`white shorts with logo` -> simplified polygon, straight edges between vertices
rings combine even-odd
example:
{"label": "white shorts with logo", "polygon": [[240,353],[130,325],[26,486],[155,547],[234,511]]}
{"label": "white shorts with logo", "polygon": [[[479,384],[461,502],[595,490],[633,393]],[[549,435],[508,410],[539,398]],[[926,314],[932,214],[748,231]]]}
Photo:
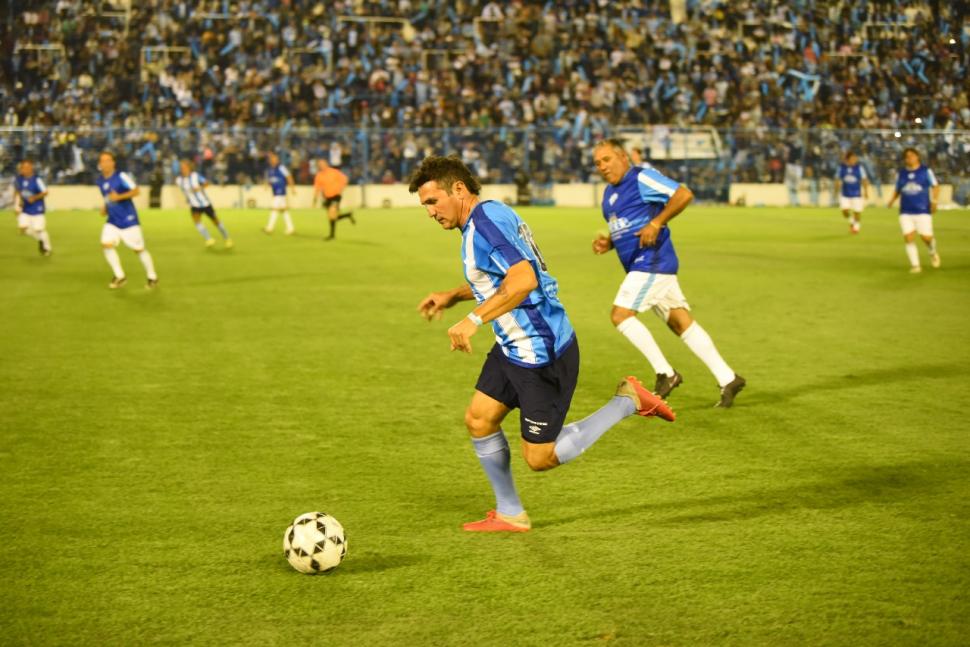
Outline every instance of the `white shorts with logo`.
{"label": "white shorts with logo", "polygon": [[287,199],[285,195],[273,195],[271,203],[271,208],[274,210],[287,210]]}
{"label": "white shorts with logo", "polygon": [[638,312],[643,312],[649,309],[653,309],[654,313],[665,321],[668,319],[670,310],[676,308],[691,309],[681,289],[676,275],[631,271],[626,276],[614,300],[614,305]]}
{"label": "white shorts with logo", "polygon": [[841,210],[848,210],[860,213],[862,212],[865,206],[865,200],[861,197],[852,197],[840,196],[839,205]]}
{"label": "white shorts with logo", "polygon": [[102,245],[118,246],[119,242],[123,242],[128,248],[138,251],[143,250],[145,246],[142,230],[140,226],[136,225],[121,229],[110,223],[105,223],[102,229],[101,236],[101,241]]}
{"label": "white shorts with logo", "polygon": [[901,229],[903,234],[907,235],[916,231],[920,236],[933,237],[933,227],[932,216],[929,214],[900,214],[899,219]]}

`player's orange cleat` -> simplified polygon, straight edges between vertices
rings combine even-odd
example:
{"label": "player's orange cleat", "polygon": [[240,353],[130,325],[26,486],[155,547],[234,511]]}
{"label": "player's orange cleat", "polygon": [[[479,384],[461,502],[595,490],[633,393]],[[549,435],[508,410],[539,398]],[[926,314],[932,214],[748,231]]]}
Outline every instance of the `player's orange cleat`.
{"label": "player's orange cleat", "polygon": [[674,421],[676,416],[674,412],[664,400],[644,387],[636,377],[628,376],[620,384],[617,389],[617,395],[628,397],[634,400],[638,415],[647,417],[656,416],[668,421]]}
{"label": "player's orange cleat", "polygon": [[463,530],[470,532],[528,532],[531,528],[531,523],[525,511],[513,517],[502,515],[495,510],[489,510],[484,520],[476,521],[463,524]]}

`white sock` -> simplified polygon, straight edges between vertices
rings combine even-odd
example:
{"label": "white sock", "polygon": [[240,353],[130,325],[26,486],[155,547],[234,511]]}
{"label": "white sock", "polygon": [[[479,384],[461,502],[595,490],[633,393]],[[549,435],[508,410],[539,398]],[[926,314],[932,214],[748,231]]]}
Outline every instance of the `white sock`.
{"label": "white sock", "polygon": [[709,369],[714,375],[718,383],[722,387],[734,380],[734,372],[721,357],[708,333],[695,321],[681,334],[681,338],[692,351]]}
{"label": "white sock", "polygon": [[293,231],[294,229],[292,220],[290,215],[288,211],[283,211],[283,217],[286,227],[286,231]]}
{"label": "white sock", "polygon": [[851,221],[852,221],[853,226],[857,228],[861,228],[861,222],[858,216],[858,214],[853,214]]}
{"label": "white sock", "polygon": [[906,252],[912,267],[920,267],[920,263],[918,249],[916,244],[914,240],[914,242],[907,242],[905,245]]}
{"label": "white sock", "polygon": [[42,243],[46,251],[51,251],[51,244],[49,235],[46,230],[41,230],[38,234],[38,238]]}
{"label": "white sock", "polygon": [[272,210],[269,216],[269,220],[265,229],[272,230],[275,226],[278,215],[278,213],[276,210]]}
{"label": "white sock", "polygon": [[138,256],[146,271],[147,278],[151,280],[157,280],[157,275],[153,263],[153,259],[147,250],[138,251]]}
{"label": "white sock", "polygon": [[114,247],[103,248],[104,255],[116,278],[125,278],[125,273],[122,267],[119,255]]}
{"label": "white sock", "polygon": [[668,362],[647,327],[637,318],[633,316],[624,320],[617,326],[617,330],[623,334],[646,358],[653,368],[655,373],[670,376],[674,376],[674,370]]}
{"label": "white sock", "polygon": [[929,254],[933,255],[937,253],[937,249],[935,237],[926,243]]}

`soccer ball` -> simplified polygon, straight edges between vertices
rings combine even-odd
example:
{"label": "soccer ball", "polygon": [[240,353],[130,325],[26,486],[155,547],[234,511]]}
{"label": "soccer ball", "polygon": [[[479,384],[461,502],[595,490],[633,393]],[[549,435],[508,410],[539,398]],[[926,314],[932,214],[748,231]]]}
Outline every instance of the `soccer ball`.
{"label": "soccer ball", "polygon": [[343,527],[333,516],[319,512],[308,512],[297,517],[285,532],[283,541],[284,555],[292,567],[303,573],[312,574],[330,571],[340,564],[347,552],[347,542]]}

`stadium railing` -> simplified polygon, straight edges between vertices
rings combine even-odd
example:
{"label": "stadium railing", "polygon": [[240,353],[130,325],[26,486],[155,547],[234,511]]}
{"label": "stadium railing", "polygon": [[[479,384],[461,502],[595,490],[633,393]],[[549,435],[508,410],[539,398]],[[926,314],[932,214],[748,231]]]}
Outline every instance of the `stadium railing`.
{"label": "stadium railing", "polygon": [[[539,195],[550,184],[599,181],[592,162],[592,146],[600,137],[615,136],[643,150],[645,159],[672,177],[689,184],[700,200],[730,202],[732,184],[791,183],[810,195],[829,189],[846,149],[855,150],[875,185],[893,183],[905,147],[915,147],[943,183],[952,184],[961,204],[970,190],[970,130],[813,130],[681,128],[666,126],[625,127],[608,130],[594,126],[569,124],[553,128],[456,128],[316,129],[295,127],[276,129],[229,127],[220,129],[138,128],[0,128],[0,174],[10,178],[17,160],[31,156],[50,184],[89,184],[95,175],[98,152],[111,149],[118,156],[121,165],[143,181],[161,172],[167,184],[173,181],[179,157],[194,158],[213,184],[244,185],[264,183],[265,153],[276,150],[301,185],[312,183],[312,160],[323,157],[342,169],[358,184],[392,184],[405,182],[415,165],[427,154],[457,154],[488,184],[513,184],[525,174]],[[786,172],[786,167],[798,167],[799,173]]]}

